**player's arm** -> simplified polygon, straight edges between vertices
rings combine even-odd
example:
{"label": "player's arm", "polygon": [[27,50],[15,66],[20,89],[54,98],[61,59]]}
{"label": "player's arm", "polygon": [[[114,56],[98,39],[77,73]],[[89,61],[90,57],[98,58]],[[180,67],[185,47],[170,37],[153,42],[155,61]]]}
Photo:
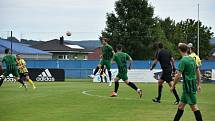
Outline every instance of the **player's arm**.
{"label": "player's arm", "polygon": [[114,55],[111,61],[112,64],[114,64],[116,63],[115,60],[116,62],[115,57],[116,59],[115,55]]}
{"label": "player's arm", "polygon": [[200,68],[198,66],[196,70],[197,78],[197,85],[198,93],[200,93],[201,89],[201,75]]}
{"label": "player's arm", "polygon": [[175,61],[173,57],[171,59],[171,63],[173,67],[173,71],[175,74],[176,68]]}
{"label": "player's arm", "polygon": [[173,79],[173,84],[171,86],[170,91],[173,91],[174,90],[177,83],[180,79],[182,75],[182,71],[183,73],[185,66],[185,64],[182,60],[179,64],[179,70],[175,76],[174,81]]}
{"label": "player's arm", "polygon": [[180,79],[182,74],[179,70],[175,76],[172,87],[171,86],[171,91],[174,89],[177,83]]}
{"label": "player's arm", "polygon": [[159,56],[159,52],[157,52],[151,65],[150,70],[153,70],[156,65],[158,61]]}
{"label": "player's arm", "polygon": [[150,66],[150,70],[153,70],[157,63],[158,62],[157,58],[155,58],[152,63],[151,68]]}
{"label": "player's arm", "polygon": [[131,70],[132,61],[133,61],[131,57],[129,55],[128,60],[129,64],[128,69]]}

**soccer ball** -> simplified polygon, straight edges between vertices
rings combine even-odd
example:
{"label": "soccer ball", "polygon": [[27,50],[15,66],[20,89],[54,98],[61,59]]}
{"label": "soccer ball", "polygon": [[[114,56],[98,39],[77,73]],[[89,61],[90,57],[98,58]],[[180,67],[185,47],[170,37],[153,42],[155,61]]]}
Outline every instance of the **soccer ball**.
{"label": "soccer ball", "polygon": [[71,36],[71,32],[67,31],[66,34],[67,36]]}

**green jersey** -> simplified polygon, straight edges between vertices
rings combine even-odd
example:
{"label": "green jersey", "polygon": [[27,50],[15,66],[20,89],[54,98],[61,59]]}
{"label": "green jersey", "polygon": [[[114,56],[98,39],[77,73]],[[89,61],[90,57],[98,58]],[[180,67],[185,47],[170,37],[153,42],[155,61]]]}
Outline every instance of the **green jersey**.
{"label": "green jersey", "polygon": [[112,54],[113,48],[108,44],[106,45],[102,48],[102,54],[103,60],[111,60],[113,56],[113,52]]}
{"label": "green jersey", "polygon": [[10,70],[12,70],[16,68],[16,60],[15,56],[11,55],[6,55],[5,57],[4,55],[2,62],[4,62],[6,64],[6,68]]}
{"label": "green jersey", "polygon": [[118,67],[119,73],[127,73],[127,60],[129,60],[130,56],[126,53],[122,52],[118,52],[114,55],[113,60],[114,61],[116,62]]}
{"label": "green jersey", "polygon": [[183,78],[183,91],[186,93],[196,93],[197,89],[197,77],[196,72],[197,66],[195,61],[192,57],[188,56],[184,56],[184,58],[183,56],[179,63],[179,70],[182,74]]}

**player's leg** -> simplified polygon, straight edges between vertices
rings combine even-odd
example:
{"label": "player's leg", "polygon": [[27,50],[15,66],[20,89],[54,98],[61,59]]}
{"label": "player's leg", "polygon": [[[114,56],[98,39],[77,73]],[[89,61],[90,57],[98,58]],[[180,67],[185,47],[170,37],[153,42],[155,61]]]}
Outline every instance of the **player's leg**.
{"label": "player's leg", "polygon": [[122,80],[133,89],[137,92],[141,99],[142,95],[142,90],[139,88],[133,83],[129,81],[128,82],[128,78],[127,73],[123,73],[125,74],[122,74]]}
{"label": "player's leg", "polygon": [[0,88],[3,83],[5,78],[4,73],[2,77],[0,80]]}
{"label": "player's leg", "polygon": [[92,73],[94,74],[88,75],[88,77],[93,78],[94,78],[96,74],[99,70],[101,67],[103,62],[101,60],[100,64],[98,64],[94,72]]}
{"label": "player's leg", "polygon": [[114,90],[111,95],[111,97],[116,97],[117,95],[118,90],[119,86],[119,82],[120,78],[119,73],[114,80],[115,86]]}
{"label": "player's leg", "polygon": [[[176,88],[174,88],[173,91],[172,91],[176,99],[177,100],[173,103],[176,105],[178,105],[180,100],[180,99],[176,90]],[[169,81],[171,82],[168,82],[168,84],[171,88],[173,84],[173,81]]]}
{"label": "player's leg", "polygon": [[25,75],[26,80],[30,83],[31,86],[32,84],[34,90],[36,87],[32,80],[30,78],[27,72]]}
{"label": "player's leg", "polygon": [[187,94],[187,101],[191,108],[194,113],[195,117],[197,121],[202,121],[202,116],[197,104],[197,102],[196,93],[191,93]]}
{"label": "player's leg", "polygon": [[102,64],[103,66],[102,62],[99,64],[98,64],[93,74],[93,75],[97,75],[96,74],[99,70],[100,68],[101,70]]}
{"label": "player's leg", "polygon": [[180,102],[178,106],[178,108],[177,113],[176,113],[173,121],[179,121],[183,114],[185,106],[186,106],[186,103]]}
{"label": "player's leg", "polygon": [[100,71],[101,69],[100,74],[101,84],[103,82],[103,78],[104,66],[101,66],[101,67]]}
{"label": "player's leg", "polygon": [[0,87],[2,85],[5,79],[10,73],[8,69],[7,68],[4,72],[2,77],[0,81]]}
{"label": "player's leg", "polygon": [[109,61],[108,60],[105,64],[106,69],[108,70],[108,74],[110,82],[112,81],[112,74],[110,68],[111,70],[111,62]]}
{"label": "player's leg", "polygon": [[193,105],[190,106],[192,110],[194,113],[196,120],[197,121],[203,121],[202,118],[202,116],[197,104]]}
{"label": "player's leg", "polygon": [[162,91],[164,80],[160,79],[158,82],[158,96],[156,98],[152,99],[153,102],[160,103],[161,95],[162,95]]}
{"label": "player's leg", "polygon": [[27,87],[27,86],[24,82],[24,80],[21,80],[20,76],[17,69],[15,69],[11,71],[13,75],[15,80],[22,84],[26,89]]}

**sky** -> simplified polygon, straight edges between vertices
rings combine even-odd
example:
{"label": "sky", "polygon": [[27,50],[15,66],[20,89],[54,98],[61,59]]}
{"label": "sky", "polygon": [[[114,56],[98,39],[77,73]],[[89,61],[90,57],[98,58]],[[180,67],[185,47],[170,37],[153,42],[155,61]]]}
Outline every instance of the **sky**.
{"label": "sky", "polygon": [[[41,40],[48,40],[56,38],[63,36],[69,40],[93,40],[98,39],[98,36],[101,32],[105,28],[106,14],[114,11],[114,4],[116,0],[0,0],[0,37],[5,37],[9,36],[9,31],[13,31],[14,36],[18,38]],[[182,20],[186,20],[188,18],[197,19],[197,4],[200,3],[200,19],[204,25],[211,26],[214,33],[215,31],[215,17],[214,10],[215,0],[149,0],[149,2],[154,8],[154,16],[158,16],[162,18],[170,17],[178,22]],[[73,36],[68,37],[64,34],[68,31],[71,32]]]}

